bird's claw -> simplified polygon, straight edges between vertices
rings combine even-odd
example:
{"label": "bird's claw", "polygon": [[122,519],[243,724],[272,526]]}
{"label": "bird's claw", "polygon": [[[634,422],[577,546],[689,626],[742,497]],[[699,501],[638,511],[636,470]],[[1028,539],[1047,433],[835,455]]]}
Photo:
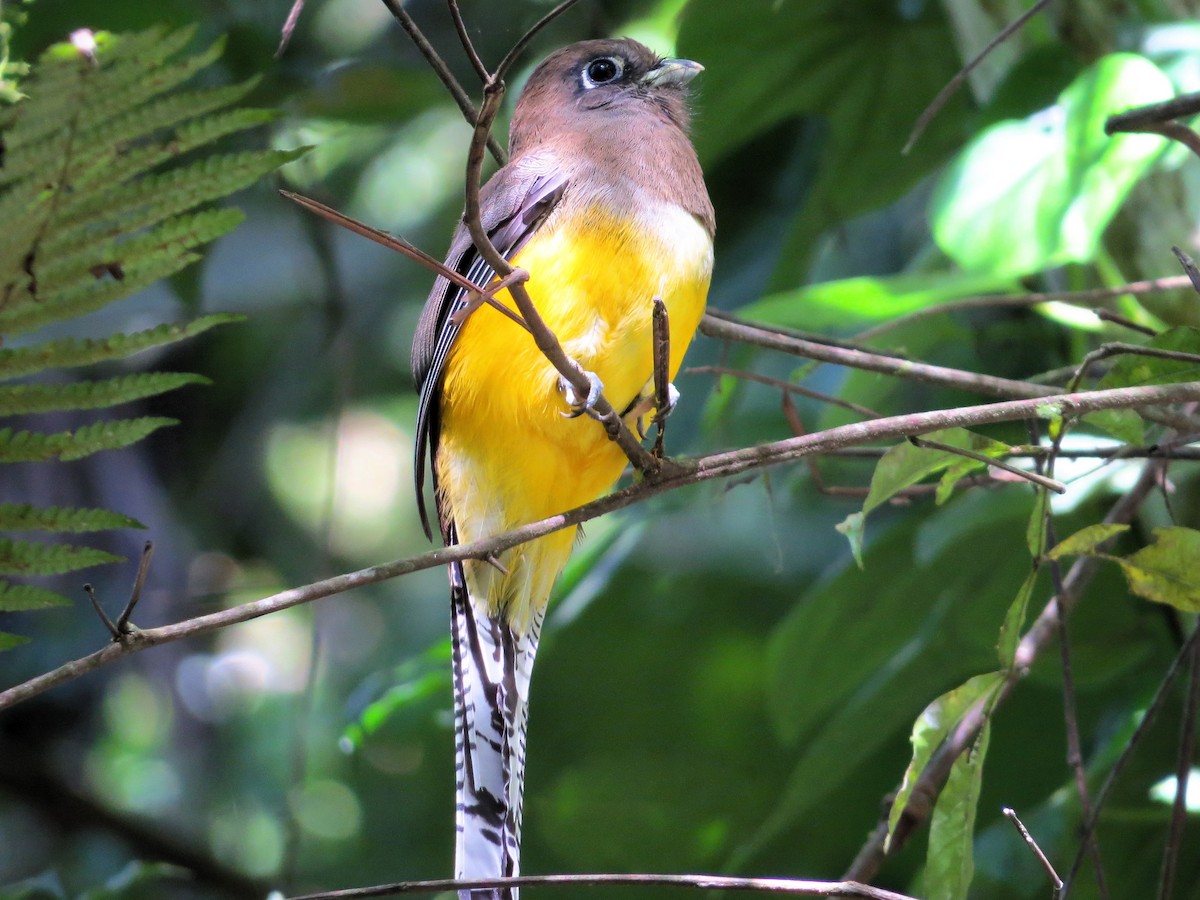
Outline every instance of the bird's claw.
{"label": "bird's claw", "polygon": [[570,412],[561,414],[568,418],[574,418],[593,410],[596,402],[600,396],[603,389],[603,384],[595,373],[586,370],[582,372],[589,382],[588,396],[581,401],[578,396],[573,385],[563,377],[559,376],[559,387],[563,394],[565,401],[570,408]]}
{"label": "bird's claw", "polygon": [[656,410],[655,414],[652,420],[652,424],[656,424],[662,422],[672,413],[679,401],[681,396],[680,392],[673,383],[669,383],[667,387],[667,399],[665,405],[661,408]]}

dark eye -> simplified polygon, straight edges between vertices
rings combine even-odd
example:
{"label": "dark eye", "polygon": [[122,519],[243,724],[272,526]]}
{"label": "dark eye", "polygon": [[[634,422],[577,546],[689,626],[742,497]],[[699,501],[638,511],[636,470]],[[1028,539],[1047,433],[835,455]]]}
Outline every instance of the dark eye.
{"label": "dark eye", "polygon": [[621,75],[623,67],[619,59],[608,57],[604,57],[593,60],[587,64],[584,73],[585,79],[589,87],[603,84],[613,81]]}

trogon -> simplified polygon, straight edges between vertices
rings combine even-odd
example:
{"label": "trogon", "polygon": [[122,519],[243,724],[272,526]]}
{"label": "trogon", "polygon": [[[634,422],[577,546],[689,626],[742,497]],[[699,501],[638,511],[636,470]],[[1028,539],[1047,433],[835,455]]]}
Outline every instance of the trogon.
{"label": "trogon", "polygon": [[[703,67],[687,59],[661,58],[634,39],[582,41],[553,53],[533,71],[516,104],[509,135],[509,161],[480,189],[481,221],[493,244],[510,263],[529,272],[528,294],[568,355],[585,369],[630,424],[653,404],[653,309],[655,297],[665,301],[669,317],[672,379],[703,314],[713,262],[714,213],[689,135],[688,84]],[[430,468],[442,538],[449,544],[484,538],[597,499],[613,487],[627,459],[598,423],[576,413],[588,400],[577,397],[518,323],[441,276],[432,288],[415,333],[411,369],[420,394],[414,469],[419,497]],[[565,529],[485,559],[455,563],[450,571],[456,740],[456,877],[462,879],[518,875],[529,682],[547,599],[575,541],[576,529]],[[488,287],[496,278],[460,223],[444,264],[476,286]],[[516,900],[517,890],[460,891],[463,900]],[[502,289],[494,298],[515,310],[511,296]],[[420,500],[422,522],[431,533],[424,500]]]}

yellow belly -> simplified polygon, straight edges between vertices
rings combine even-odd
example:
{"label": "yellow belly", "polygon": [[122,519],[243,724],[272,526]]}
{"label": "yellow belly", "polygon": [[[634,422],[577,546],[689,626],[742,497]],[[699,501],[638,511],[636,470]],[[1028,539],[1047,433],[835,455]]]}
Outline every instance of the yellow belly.
{"label": "yellow belly", "polygon": [[[588,502],[609,491],[626,465],[625,455],[588,416],[568,420],[557,374],[521,326],[485,305],[469,317],[450,352],[444,376],[437,472],[442,499],[464,542],[486,537]],[[711,242],[701,226],[678,207],[663,207],[637,220],[624,224],[595,209],[569,220],[551,220],[518,254],[513,264],[529,271],[528,290],[539,311],[568,354],[601,379],[607,399],[620,411],[642,392],[652,377],[652,302],[657,295],[668,304],[671,339],[670,373],[673,379],[703,313],[712,264]],[[487,564],[467,565],[470,594],[494,610],[503,609],[513,626],[523,630],[546,599],[570,552],[575,532],[571,528],[507,551],[500,560],[508,575]],[[497,299],[516,308],[506,291]]]}

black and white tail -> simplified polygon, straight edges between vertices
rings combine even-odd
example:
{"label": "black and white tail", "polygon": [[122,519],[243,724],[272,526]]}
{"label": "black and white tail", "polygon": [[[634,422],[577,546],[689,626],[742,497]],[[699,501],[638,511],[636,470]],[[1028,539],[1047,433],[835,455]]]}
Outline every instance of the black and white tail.
{"label": "black and white tail", "polygon": [[[457,879],[476,879],[517,876],[519,869],[529,685],[543,615],[538,612],[525,634],[516,633],[502,617],[488,615],[485,604],[473,604],[464,585],[452,585],[452,628],[456,750],[456,837],[455,870]],[[479,889],[459,891],[460,900],[518,900],[518,890]]]}

